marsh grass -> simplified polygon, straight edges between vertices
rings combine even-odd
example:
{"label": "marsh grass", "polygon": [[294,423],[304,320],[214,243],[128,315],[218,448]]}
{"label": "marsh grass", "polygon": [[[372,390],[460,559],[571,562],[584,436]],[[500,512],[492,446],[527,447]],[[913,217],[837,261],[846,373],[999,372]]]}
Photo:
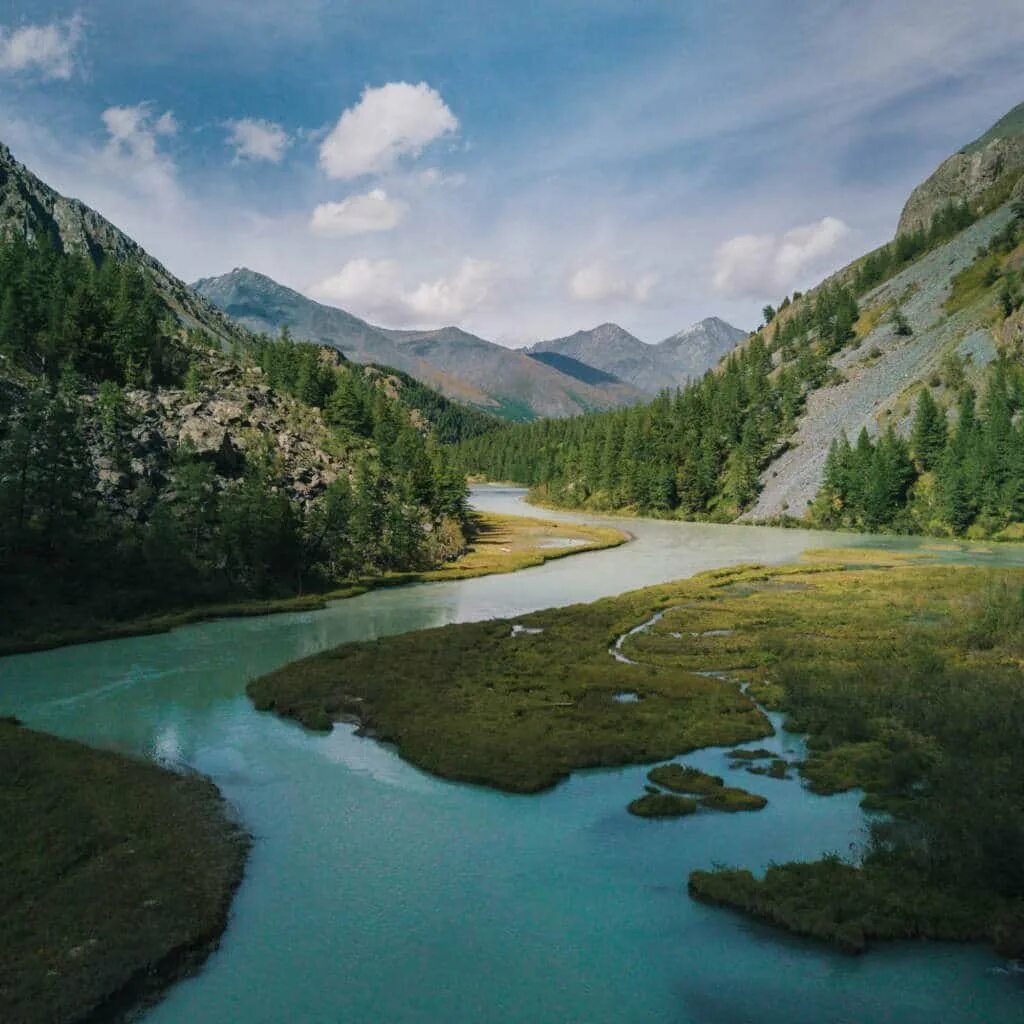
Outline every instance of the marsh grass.
{"label": "marsh grass", "polygon": [[[511,639],[511,620],[460,625],[344,647],[287,667],[249,686],[256,705],[316,727],[349,717],[369,732],[395,742],[403,757],[439,775],[526,793],[547,787],[577,768],[664,760],[700,746],[745,744],[772,732],[769,722],[740,688],[786,712],[788,729],[808,733],[808,756],[800,771],[809,786],[822,794],[861,788],[865,806],[890,812],[898,829],[877,818],[861,865],[824,861],[809,866],[781,865],[761,881],[733,869],[694,875],[693,894],[855,949],[874,936],[989,937],[1007,951],[1024,954],[1024,675],[1024,571],[931,565],[928,560],[860,550],[817,554],[813,562],[784,567],[740,566],[590,604],[537,613],[514,621],[544,632]],[[738,762],[762,760],[777,771],[771,751],[731,752]],[[620,637],[629,665],[611,659],[607,649]],[[638,692],[638,703],[617,704],[614,694]],[[719,802],[741,808],[747,799],[728,794]]]}
{"label": "marsh grass", "polygon": [[0,723],[0,1020],[61,1022],[121,1019],[123,1012],[152,1000],[162,988],[194,968],[214,946],[226,922],[229,902],[242,874],[249,839],[229,819],[216,788],[208,781],[30,731],[8,718]]}

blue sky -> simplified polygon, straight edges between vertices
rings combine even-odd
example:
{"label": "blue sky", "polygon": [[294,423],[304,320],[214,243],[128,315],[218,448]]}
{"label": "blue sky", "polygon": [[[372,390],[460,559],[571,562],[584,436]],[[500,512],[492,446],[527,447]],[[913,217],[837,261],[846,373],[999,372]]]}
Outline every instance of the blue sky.
{"label": "blue sky", "polygon": [[652,342],[712,313],[750,328],[764,303],[803,286],[890,236],[907,192],[943,159],[1024,98],[1024,20],[1018,0],[872,0],[649,2],[618,0],[484,0],[356,3],[331,0],[97,0],[91,3],[0,3],[0,138],[49,183],[94,205],[187,280],[248,265],[310,295],[390,326],[456,324],[507,344],[520,344],[612,320]]}

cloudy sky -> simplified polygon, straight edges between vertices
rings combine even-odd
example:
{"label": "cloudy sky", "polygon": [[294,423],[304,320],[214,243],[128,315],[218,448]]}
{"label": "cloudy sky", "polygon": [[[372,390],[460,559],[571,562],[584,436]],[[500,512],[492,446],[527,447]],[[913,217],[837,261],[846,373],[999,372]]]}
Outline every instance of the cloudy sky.
{"label": "cloudy sky", "polygon": [[309,295],[389,326],[456,325],[513,346],[613,320],[650,342],[712,313],[751,328],[761,308],[891,236],[906,193],[944,158],[1024,98],[1024,25],[1020,0],[689,0],[431,0],[98,0],[78,3],[0,2],[0,139],[50,184],[95,206],[187,281],[247,265]]}

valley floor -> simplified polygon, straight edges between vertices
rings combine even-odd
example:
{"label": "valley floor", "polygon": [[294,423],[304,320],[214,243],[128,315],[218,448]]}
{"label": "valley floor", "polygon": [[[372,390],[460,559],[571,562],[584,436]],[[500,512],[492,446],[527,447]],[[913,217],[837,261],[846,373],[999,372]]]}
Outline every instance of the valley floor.
{"label": "valley floor", "polygon": [[871,938],[989,939],[1011,956],[1024,953],[1023,875],[1014,851],[1024,849],[1019,739],[1024,693],[1019,672],[1024,652],[1024,572],[930,565],[927,556],[858,550],[813,553],[805,563],[780,567],[740,566],[595,602],[508,619],[455,625],[341,647],[287,666],[249,685],[254,705],[320,730],[339,720],[357,721],[365,733],[393,743],[409,762],[444,777],[526,794],[552,786],[575,769],[656,761],[702,747],[740,744],[771,734],[772,726],[755,702],[785,711],[793,728],[808,733],[811,755],[799,768],[808,787],[821,794],[863,788],[866,806],[893,816],[889,832],[880,821],[860,864],[780,865],[763,884],[744,871],[697,872],[690,880],[694,896],[745,910],[778,925],[860,950]]}

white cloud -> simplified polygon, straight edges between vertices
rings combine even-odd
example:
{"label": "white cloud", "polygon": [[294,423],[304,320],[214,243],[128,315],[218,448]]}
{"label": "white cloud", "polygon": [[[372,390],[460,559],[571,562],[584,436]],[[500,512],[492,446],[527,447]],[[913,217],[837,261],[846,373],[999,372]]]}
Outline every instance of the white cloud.
{"label": "white cloud", "polygon": [[569,280],[569,294],[575,300],[581,302],[602,302],[612,300],[628,300],[643,303],[649,301],[655,288],[660,280],[659,275],[650,271],[638,277],[631,279],[600,262],[596,262],[581,267],[574,272]]}
{"label": "white cloud", "polygon": [[498,265],[489,261],[465,258],[453,275],[421,283],[408,295],[407,301],[413,312],[429,320],[450,320],[482,307],[492,295],[500,275]]}
{"label": "white cloud", "polygon": [[401,156],[416,156],[431,142],[458,129],[458,121],[438,92],[424,82],[414,85],[404,82],[393,82],[377,88],[366,88],[357,104],[345,110],[321,145],[320,162],[325,173],[332,178],[349,179],[390,170]]}
{"label": "white cloud", "polygon": [[827,216],[819,221],[793,228],[779,236],[771,234],[758,235],[748,234],[736,236],[721,244],[714,254],[713,284],[718,292],[727,296],[745,296],[763,298],[776,298],[802,282],[805,276],[820,270],[849,232],[848,226],[838,218]]}
{"label": "white cloud", "polygon": [[179,124],[172,111],[166,111],[154,122],[153,129],[157,135],[171,136],[176,135],[179,129]]}
{"label": "white cloud", "polygon": [[168,111],[156,118],[149,103],[142,103],[132,106],[112,106],[103,111],[101,117],[109,136],[107,144],[96,157],[97,169],[115,176],[135,191],[164,201],[178,198],[176,169],[171,158],[159,148],[158,139],[175,134],[178,130],[178,124],[172,112]]}
{"label": "white cloud", "polygon": [[0,72],[33,74],[45,78],[69,80],[76,70],[76,51],[82,38],[84,23],[80,15],[76,14],[68,19],[37,25],[26,25],[13,29],[0,27]]}
{"label": "white cloud", "polygon": [[146,102],[131,106],[113,106],[103,111],[101,117],[110,136],[108,149],[145,161],[157,160],[157,136],[174,134],[178,127],[173,113],[169,111],[154,119],[150,105]]}
{"label": "white cloud", "polygon": [[339,202],[326,202],[319,205],[313,211],[310,226],[315,233],[327,236],[340,237],[357,234],[390,230],[398,225],[406,213],[407,205],[404,201],[389,197],[384,189],[374,189],[367,193],[351,195]]}
{"label": "white cloud", "polygon": [[406,287],[398,262],[390,259],[376,260],[361,258],[351,260],[336,274],[318,283],[310,291],[316,298],[341,305],[363,316],[402,326],[436,326],[478,311],[489,303],[502,276],[500,269],[496,263],[466,257],[451,274]]}
{"label": "white cloud", "polygon": [[237,161],[243,159],[279,163],[292,140],[281,125],[264,119],[243,118],[225,123],[228,130],[227,144],[234,148]]}

